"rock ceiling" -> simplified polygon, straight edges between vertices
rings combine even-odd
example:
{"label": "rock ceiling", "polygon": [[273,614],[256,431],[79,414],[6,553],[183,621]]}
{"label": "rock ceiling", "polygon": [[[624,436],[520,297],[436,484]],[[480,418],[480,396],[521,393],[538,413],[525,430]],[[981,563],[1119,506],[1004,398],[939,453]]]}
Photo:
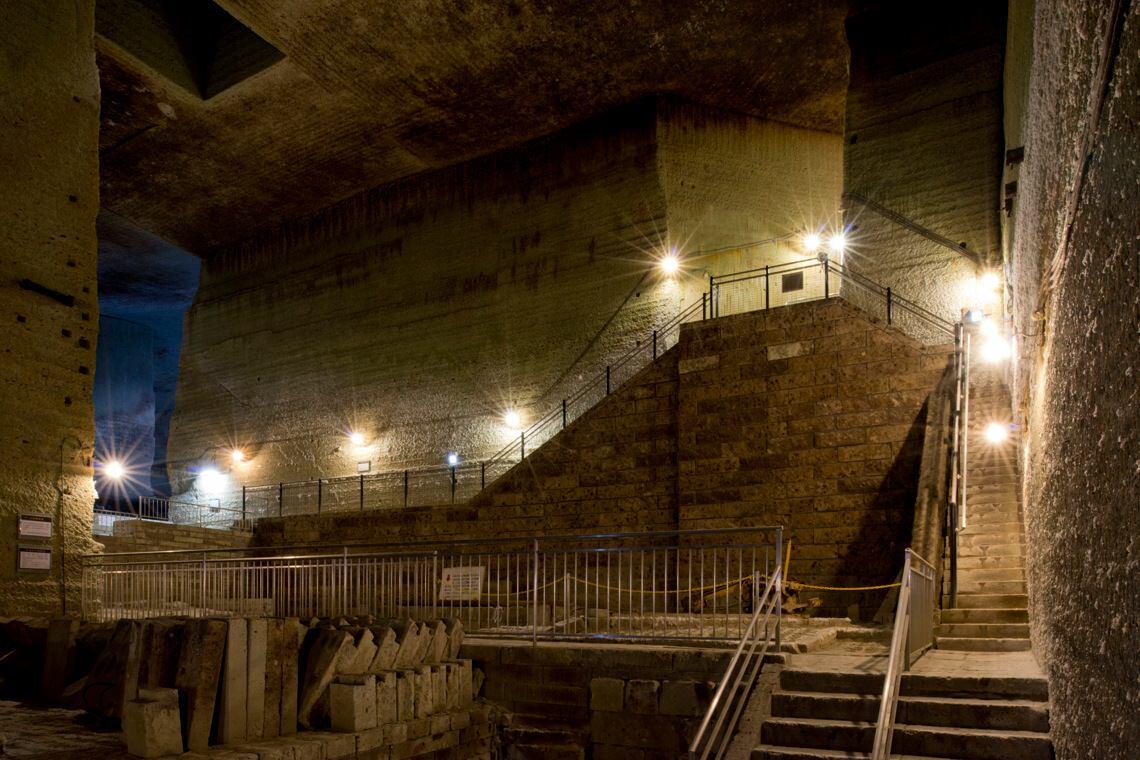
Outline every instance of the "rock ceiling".
{"label": "rock ceiling", "polygon": [[550,133],[615,106],[655,92],[667,92],[711,105],[803,126],[840,131],[847,80],[847,55],[843,29],[846,3],[839,0],[243,0],[220,0],[221,7],[285,56],[205,99],[146,62],[106,27],[109,14],[120,26],[135,23],[119,9],[148,0],[100,0],[99,64],[103,89],[101,148],[102,204],[112,214],[198,254],[231,243],[266,227],[313,212],[353,193],[426,170],[446,166]]}

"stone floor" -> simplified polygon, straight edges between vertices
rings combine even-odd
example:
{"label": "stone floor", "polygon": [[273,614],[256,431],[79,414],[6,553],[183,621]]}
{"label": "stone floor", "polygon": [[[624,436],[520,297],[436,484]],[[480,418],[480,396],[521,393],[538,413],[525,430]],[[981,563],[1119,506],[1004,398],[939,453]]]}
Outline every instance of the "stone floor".
{"label": "stone floor", "polygon": [[[973,652],[935,649],[924,654],[913,666],[909,672],[922,675],[947,676],[1027,677],[1041,678],[1045,677],[1031,652]],[[851,672],[882,672],[886,670],[888,645],[882,642],[838,638],[835,642],[820,650],[789,656],[787,666],[810,670],[831,670]]]}
{"label": "stone floor", "polygon": [[102,760],[119,760],[127,757],[118,728],[107,729],[94,720],[84,711],[42,707],[30,704],[10,701],[0,701],[0,756],[9,757],[50,758],[89,758],[98,756]]}

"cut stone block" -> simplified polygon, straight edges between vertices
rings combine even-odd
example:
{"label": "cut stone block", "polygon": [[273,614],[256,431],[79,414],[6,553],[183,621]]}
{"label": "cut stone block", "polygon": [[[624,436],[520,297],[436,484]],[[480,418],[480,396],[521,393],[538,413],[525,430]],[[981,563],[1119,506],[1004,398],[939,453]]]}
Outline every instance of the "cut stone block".
{"label": "cut stone block", "polygon": [[446,626],[442,619],[429,623],[426,627],[429,633],[428,642],[423,660],[425,664],[435,665],[440,663],[447,657],[448,644]]}
{"label": "cut stone block", "polygon": [[339,672],[348,675],[364,674],[368,671],[376,655],[378,648],[374,641],[373,631],[369,628],[364,628],[354,633],[354,646],[352,652]]}
{"label": "cut stone block", "polygon": [[174,688],[185,625],[185,620],[159,620],[147,621],[143,631],[144,639],[143,655],[140,661],[140,687],[155,688]]}
{"label": "cut stone block", "polygon": [[460,692],[461,690],[460,683],[461,669],[459,663],[449,662],[442,665],[445,674],[446,682],[446,697],[444,709],[450,711],[458,708],[461,696]]}
{"label": "cut stone block", "polygon": [[375,674],[385,671],[394,669],[399,646],[397,642],[396,632],[390,626],[372,626],[373,642],[377,645],[377,651],[366,672]]}
{"label": "cut stone block", "polygon": [[408,620],[397,624],[401,626],[396,630],[397,636],[398,650],[394,665],[396,669],[405,669],[413,667],[419,664],[419,660],[414,659],[418,653],[419,645],[419,627],[415,622]]}
{"label": "cut stone block", "polygon": [[448,643],[447,652],[444,659],[451,660],[458,660],[464,636],[464,631],[462,623],[459,619],[449,618],[444,621],[447,629]]}
{"label": "cut stone block", "polygon": [[462,659],[457,661],[459,673],[458,677],[457,706],[460,709],[465,709],[469,707],[474,700],[474,670],[472,661],[469,659]]}
{"label": "cut stone block", "polygon": [[604,677],[597,677],[590,680],[590,709],[594,711],[615,712],[622,712],[624,708],[625,690],[625,681],[621,679]]}
{"label": "cut stone block", "polygon": [[398,700],[397,689],[397,679],[395,671],[386,671],[376,675],[376,715],[377,725],[383,725],[395,723],[397,719],[397,704]]}
{"label": "cut stone block", "polygon": [[693,681],[667,681],[662,684],[659,709],[661,714],[677,716],[697,716],[702,714],[704,709],[700,695],[704,689],[703,685]]}
{"label": "cut stone block", "polygon": [[625,696],[625,709],[630,712],[642,715],[651,715],[658,713],[658,694],[661,685],[657,680],[635,679],[630,679],[627,684]]}
{"label": "cut stone block", "polygon": [[154,758],[169,755],[180,755],[183,751],[183,741],[179,707],[179,695],[176,689],[144,689],[139,690],[138,698],[125,704],[122,724],[128,751],[132,755],[145,758]]}
{"label": "cut stone block", "polygon": [[432,707],[431,714],[439,714],[447,711],[447,674],[446,667],[442,665],[430,665],[432,681]]}
{"label": "cut stone block", "polygon": [[326,629],[319,629],[305,656],[304,675],[301,681],[301,694],[298,710],[298,720],[303,727],[312,728],[313,711],[318,701],[327,691],[334,677],[337,664],[345,651],[352,646],[352,637],[347,631]]}
{"label": "cut stone block", "polygon": [[415,670],[414,684],[415,690],[414,700],[415,706],[415,719],[424,718],[431,714],[434,707],[433,680],[432,669],[427,666],[421,666]]}
{"label": "cut stone block", "polygon": [[345,732],[355,732],[375,727],[377,718],[376,680],[373,675],[340,677],[340,681],[352,680],[348,682],[335,682],[330,685],[330,710],[331,724],[334,731]]}
{"label": "cut stone block", "polygon": [[281,684],[280,713],[280,735],[285,736],[295,734],[297,730],[298,690],[299,673],[298,669],[301,629],[299,621],[295,618],[287,618],[283,621],[282,636]]}
{"label": "cut stone block", "polygon": [[41,684],[41,694],[47,701],[57,701],[63,693],[74,658],[76,637],[80,624],[79,619],[52,619],[48,624]]}
{"label": "cut stone block", "polygon": [[221,701],[218,712],[217,737],[219,744],[232,744],[246,740],[248,638],[248,626],[246,621],[241,619],[233,619],[227,629],[220,697]]}
{"label": "cut stone block", "polygon": [[222,662],[228,626],[226,620],[207,619],[190,621],[187,625],[175,683],[184,696],[185,709],[183,733],[187,749],[194,751],[203,751],[208,749],[222,667]]}
{"label": "cut stone block", "polygon": [[263,738],[271,738],[280,735],[281,666],[282,653],[283,619],[268,619],[266,623],[266,639],[264,677]]}
{"label": "cut stone block", "polygon": [[268,621],[263,618],[248,619],[248,634],[247,638],[248,650],[247,675],[247,736],[252,740],[263,736],[265,724],[265,673],[267,657],[268,635]]}
{"label": "cut stone block", "polygon": [[397,721],[401,723],[412,720],[415,716],[415,671],[396,671],[397,707]]}

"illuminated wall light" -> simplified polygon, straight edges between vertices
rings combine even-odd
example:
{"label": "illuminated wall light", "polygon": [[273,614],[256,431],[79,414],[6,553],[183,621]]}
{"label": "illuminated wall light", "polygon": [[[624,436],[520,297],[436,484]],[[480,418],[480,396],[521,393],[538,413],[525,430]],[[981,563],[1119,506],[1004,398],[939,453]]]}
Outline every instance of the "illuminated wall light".
{"label": "illuminated wall light", "polygon": [[358,432],[352,432],[349,437],[351,443],[357,446],[362,446],[365,442],[365,438],[363,434]]}
{"label": "illuminated wall light", "polygon": [[227,478],[217,470],[213,468],[204,468],[198,475],[196,483],[198,490],[208,494],[216,494],[221,492],[225,489]]}
{"label": "illuminated wall light", "polygon": [[664,274],[670,276],[676,274],[680,268],[680,262],[675,253],[669,253],[659,260],[658,265]]}
{"label": "illuminated wall light", "polygon": [[455,452],[449,452],[446,457],[447,464],[451,467],[455,467],[459,462],[459,455]]}
{"label": "illuminated wall light", "polygon": [[981,348],[981,356],[984,361],[991,364],[1000,362],[1008,358],[1011,353],[1010,345],[1006,340],[996,335],[987,339],[983,344]]}
{"label": "illuminated wall light", "polygon": [[240,463],[245,461],[246,457],[245,453],[243,450],[235,448],[231,452],[231,458],[234,463]]}
{"label": "illuminated wall light", "polygon": [[964,321],[969,324],[980,324],[984,318],[984,312],[979,309],[968,309],[964,316]]}
{"label": "illuminated wall light", "polygon": [[121,480],[125,474],[125,468],[118,460],[113,460],[104,464],[102,469],[105,476],[113,480]]}
{"label": "illuminated wall light", "polygon": [[995,422],[988,424],[985,429],[984,434],[986,441],[992,444],[999,444],[1005,441],[1008,437],[1009,430],[1007,425]]}
{"label": "illuminated wall light", "polygon": [[831,253],[840,254],[844,252],[846,247],[847,242],[845,234],[841,233],[835,233],[828,238],[828,248]]}
{"label": "illuminated wall light", "polygon": [[822,240],[820,235],[816,233],[806,233],[802,239],[802,245],[805,251],[814,255],[819,250],[822,244]]}
{"label": "illuminated wall light", "polygon": [[993,272],[986,272],[979,278],[978,283],[981,288],[988,291],[995,291],[999,288],[1001,283],[998,275]]}
{"label": "illuminated wall light", "polygon": [[509,427],[513,429],[519,429],[522,423],[520,414],[515,410],[511,409],[504,412],[503,419],[504,423]]}

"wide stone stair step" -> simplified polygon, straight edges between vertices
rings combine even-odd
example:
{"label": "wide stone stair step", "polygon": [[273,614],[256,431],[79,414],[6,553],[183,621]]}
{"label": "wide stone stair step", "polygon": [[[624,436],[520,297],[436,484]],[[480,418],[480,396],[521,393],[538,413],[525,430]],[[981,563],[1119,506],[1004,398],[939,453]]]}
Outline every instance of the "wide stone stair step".
{"label": "wide stone stair step", "polygon": [[[974,556],[958,556],[958,568],[960,573],[967,570],[1024,569],[1024,557],[1020,555]],[[945,567],[949,567],[948,559]]]}
{"label": "wide stone stair step", "polygon": [[967,526],[959,531],[959,537],[976,536],[1007,535],[1021,535],[1024,531],[1020,520],[1005,521],[987,520],[983,522],[980,518],[976,520],[970,520]]}
{"label": "wide stone stair step", "polygon": [[936,637],[935,645],[937,649],[952,651],[999,652],[1029,651],[1031,647],[1030,640],[1026,638],[980,638],[958,637]]}
{"label": "wide stone stair step", "polygon": [[978,532],[966,534],[959,534],[958,545],[960,553],[971,548],[978,548],[983,549],[998,546],[1006,546],[1013,545],[1024,546],[1024,539],[1021,531],[1000,532],[996,531],[983,531],[977,528]]}
{"label": "wide stone stair step", "polygon": [[[752,750],[751,760],[869,760],[871,754],[863,752],[855,752],[817,748],[775,747],[761,746]],[[950,758],[940,758],[920,757],[909,755],[902,755],[891,753],[890,760],[954,760]]]}
{"label": "wide stone stair step", "polygon": [[[883,681],[883,673],[851,672],[824,670],[815,671],[786,668],[780,674],[780,690],[799,692],[812,692],[828,694],[853,694],[876,695],[881,693]],[[886,658],[882,658],[885,666]]]}
{"label": "wide stone stair step", "polygon": [[958,594],[1005,595],[1027,595],[1027,585],[1024,580],[977,580],[967,573],[959,572]]}
{"label": "wide stone stair step", "polygon": [[1020,557],[1025,555],[1025,548],[1023,543],[1008,543],[1004,544],[989,544],[982,546],[960,545],[958,552],[959,557],[979,557],[1012,556]]}
{"label": "wide stone stair step", "polygon": [[876,694],[851,694],[785,691],[781,690],[772,694],[771,712],[773,717],[800,718],[818,718],[870,722],[876,721],[881,697]]}
{"label": "wide stone stair step", "polygon": [[773,717],[765,721],[761,727],[761,741],[764,745],[829,749],[866,752],[872,748],[876,726],[874,721],[831,720],[816,718],[787,718]]}
{"label": "wide stone stair step", "polygon": [[951,608],[942,610],[940,623],[945,624],[974,623],[983,624],[1006,624],[1013,623],[1028,624],[1028,610],[1024,608],[1005,608],[1001,609],[971,608]]}
{"label": "wide stone stair step", "polygon": [[[1045,700],[1048,696],[1047,681],[1041,677],[998,676],[984,678],[968,675],[933,675],[908,672],[901,675],[901,696],[958,697],[1007,700]],[[883,673],[822,670],[808,670],[785,668],[780,675],[780,691],[834,695],[868,695],[877,697],[882,693]],[[1027,622],[1026,610],[1001,610],[991,611],[971,610],[970,612],[1020,613],[1022,618],[1019,622]],[[943,611],[943,617],[954,610]]]}
{"label": "wide stone stair step", "polygon": [[959,583],[966,582],[1009,581],[1025,581],[1025,571],[1023,566],[993,568],[981,567],[966,569],[959,569]]}
{"label": "wide stone stair step", "polygon": [[[1040,731],[1048,731],[1048,708],[1045,702],[1026,700],[1001,700],[960,698],[903,696],[898,702],[896,723],[942,726],[969,726],[994,729]],[[880,697],[871,695],[803,693],[778,691],[772,695],[772,717],[838,720],[873,723],[877,720]]]}
{"label": "wide stone stair step", "polygon": [[965,623],[947,624],[943,623],[935,626],[935,633],[936,637],[973,638],[1029,638],[1030,633],[1028,624],[1022,623]]}
{"label": "wide stone stair step", "polygon": [[[1026,594],[1000,594],[978,593],[958,593],[955,608],[962,609],[1025,609],[1028,605],[1028,599]],[[942,601],[944,611],[951,607],[951,601],[947,595]]]}
{"label": "wide stone stair step", "polygon": [[966,760],[1053,760],[1053,749],[1048,734],[1034,731],[1018,731],[897,724],[892,741],[892,749],[905,754],[940,757],[954,757]]}

